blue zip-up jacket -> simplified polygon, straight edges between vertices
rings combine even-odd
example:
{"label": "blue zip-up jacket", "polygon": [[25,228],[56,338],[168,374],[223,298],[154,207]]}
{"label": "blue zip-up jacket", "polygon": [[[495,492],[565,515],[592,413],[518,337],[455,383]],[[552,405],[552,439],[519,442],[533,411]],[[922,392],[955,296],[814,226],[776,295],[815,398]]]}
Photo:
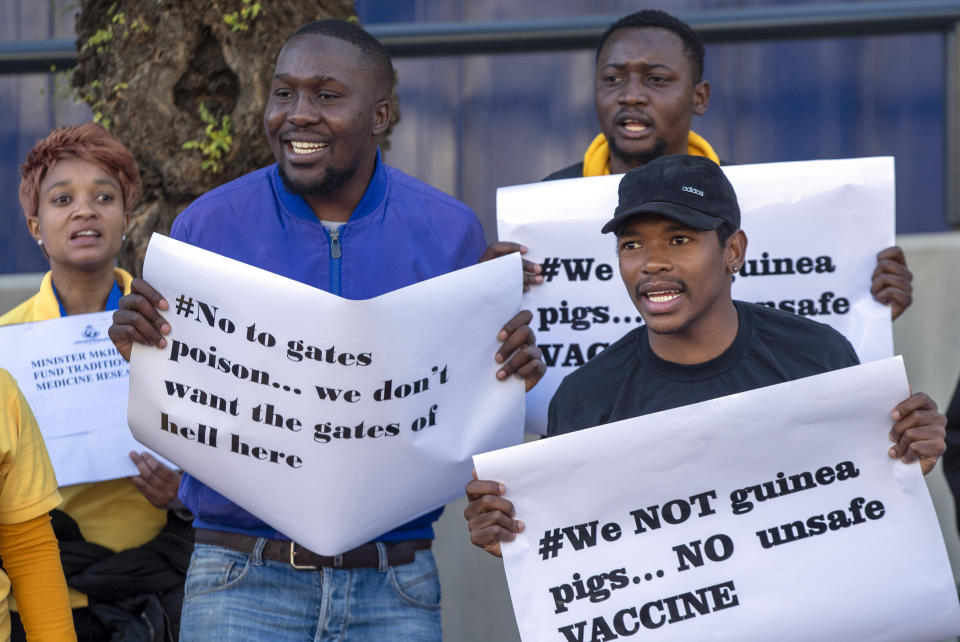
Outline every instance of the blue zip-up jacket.
{"label": "blue zip-up jacket", "polygon": [[[351,299],[366,299],[477,263],[486,246],[482,227],[470,207],[382,162],[379,155],[371,182],[350,218],[333,239],[303,198],[286,191],[275,164],[251,173],[204,194],[184,210],[173,224],[170,237]],[[180,500],[196,515],[195,526],[277,539],[288,538],[186,473],[179,489]],[[441,514],[441,508],[375,539],[385,541],[433,537],[432,523]],[[296,302],[291,300],[291,315],[297,312]],[[314,510],[310,503],[305,503],[304,510]]]}

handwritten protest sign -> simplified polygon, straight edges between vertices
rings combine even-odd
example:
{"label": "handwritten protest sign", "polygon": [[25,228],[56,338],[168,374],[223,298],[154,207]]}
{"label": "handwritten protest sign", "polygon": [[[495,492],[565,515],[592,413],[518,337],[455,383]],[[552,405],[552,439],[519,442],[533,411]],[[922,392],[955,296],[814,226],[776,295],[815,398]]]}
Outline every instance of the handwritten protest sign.
{"label": "handwritten protest sign", "polygon": [[129,422],[135,436],[217,491],[304,546],[324,555],[339,554],[460,496],[471,472],[471,455],[521,441],[525,387],[519,379],[496,380],[499,329],[520,310],[520,257],[510,256],[442,276],[365,301],[352,301],[155,234],[145,257],[144,276],[172,305],[166,316],[172,328],[166,349],[135,347],[132,355]]}
{"label": "handwritten protest sign", "polygon": [[106,335],[111,322],[112,311],[0,327],[0,366],[8,370],[17,380],[37,419],[60,485],[107,480],[139,473],[127,455],[130,450],[143,450],[130,433],[126,423],[127,390],[129,368]]}
{"label": "handwritten protest sign", "polygon": [[501,543],[507,579],[523,640],[594,641],[636,637],[658,640],[937,640],[960,632],[960,606],[933,506],[918,466],[888,458],[890,410],[909,394],[901,359],[892,358],[611,424],[474,457],[479,478],[502,481],[526,529],[512,542]]}
{"label": "handwritten protest sign", "polygon": [[[749,239],[746,262],[733,286],[733,297],[801,314],[834,327],[849,339],[863,362],[893,355],[890,310],[873,300],[869,290],[878,251],[894,244],[894,190],[892,157],[845,160],[780,163],[724,167],[725,172],[735,188],[742,212],[742,226]],[[533,287],[524,297],[524,306],[535,312],[533,327],[548,367],[547,375],[528,396],[527,431],[542,434],[546,432],[546,408],[561,379],[642,321],[624,289],[619,275],[615,237],[599,233],[616,208],[619,175],[521,185],[498,190],[498,232],[501,239],[523,243],[530,249],[527,258],[542,264],[545,284]]]}

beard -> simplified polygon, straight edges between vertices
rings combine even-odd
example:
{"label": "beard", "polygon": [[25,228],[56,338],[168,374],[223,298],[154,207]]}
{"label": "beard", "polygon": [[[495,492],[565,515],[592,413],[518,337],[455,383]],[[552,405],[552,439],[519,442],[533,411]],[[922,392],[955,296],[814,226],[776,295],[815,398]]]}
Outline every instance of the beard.
{"label": "beard", "polygon": [[283,164],[278,164],[279,175],[285,188],[291,193],[305,197],[310,196],[316,196],[328,194],[337,190],[353,175],[356,169],[347,169],[327,168],[323,174],[311,180],[295,181],[289,177],[285,171]]}
{"label": "beard", "polygon": [[629,153],[619,147],[615,139],[607,138],[608,143],[611,155],[615,156],[624,163],[627,167],[636,167],[647,163],[666,154],[668,146],[666,141],[661,138],[655,138],[653,148],[645,152]]}

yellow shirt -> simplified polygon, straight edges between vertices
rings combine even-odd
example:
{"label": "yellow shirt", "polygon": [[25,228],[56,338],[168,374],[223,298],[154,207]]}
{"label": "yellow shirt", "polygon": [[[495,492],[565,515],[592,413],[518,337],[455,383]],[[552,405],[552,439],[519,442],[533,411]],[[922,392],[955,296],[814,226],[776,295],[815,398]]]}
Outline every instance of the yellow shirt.
{"label": "yellow shirt", "polygon": [[[42,437],[32,412],[13,378],[7,371],[0,369],[0,524],[6,525],[24,522],[40,516],[54,508],[60,503],[56,480]],[[0,569],[0,640],[8,640],[10,635],[10,620],[7,605],[11,584],[6,574]]]}
{"label": "yellow shirt", "polygon": [[[162,529],[166,522],[166,511],[152,506],[128,479],[122,478],[108,481],[73,485],[59,489],[64,502],[60,508],[76,521],[85,540],[119,551],[141,545],[154,538]],[[44,276],[39,292],[0,317],[0,326],[12,324],[60,318],[59,305],[53,290],[51,272]],[[132,276],[121,268],[115,268],[116,278],[124,293],[129,293]],[[86,596],[70,588],[71,608],[81,608],[87,605]]]}

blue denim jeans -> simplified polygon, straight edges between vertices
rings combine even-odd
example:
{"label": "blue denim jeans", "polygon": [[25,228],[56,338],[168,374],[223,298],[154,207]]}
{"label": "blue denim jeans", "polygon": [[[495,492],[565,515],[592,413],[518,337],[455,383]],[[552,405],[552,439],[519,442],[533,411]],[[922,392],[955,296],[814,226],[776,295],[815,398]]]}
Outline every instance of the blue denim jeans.
{"label": "blue denim jeans", "polygon": [[[194,550],[186,580],[180,637],[181,642],[207,642],[211,640],[248,641],[380,642],[384,640],[439,642],[441,638],[440,589],[435,561],[430,550],[417,551],[413,563],[390,567],[382,561],[379,568],[296,570],[288,564],[260,558],[265,541],[261,539],[252,553],[246,554],[217,546],[198,543]],[[381,561],[386,557],[381,547]]]}

